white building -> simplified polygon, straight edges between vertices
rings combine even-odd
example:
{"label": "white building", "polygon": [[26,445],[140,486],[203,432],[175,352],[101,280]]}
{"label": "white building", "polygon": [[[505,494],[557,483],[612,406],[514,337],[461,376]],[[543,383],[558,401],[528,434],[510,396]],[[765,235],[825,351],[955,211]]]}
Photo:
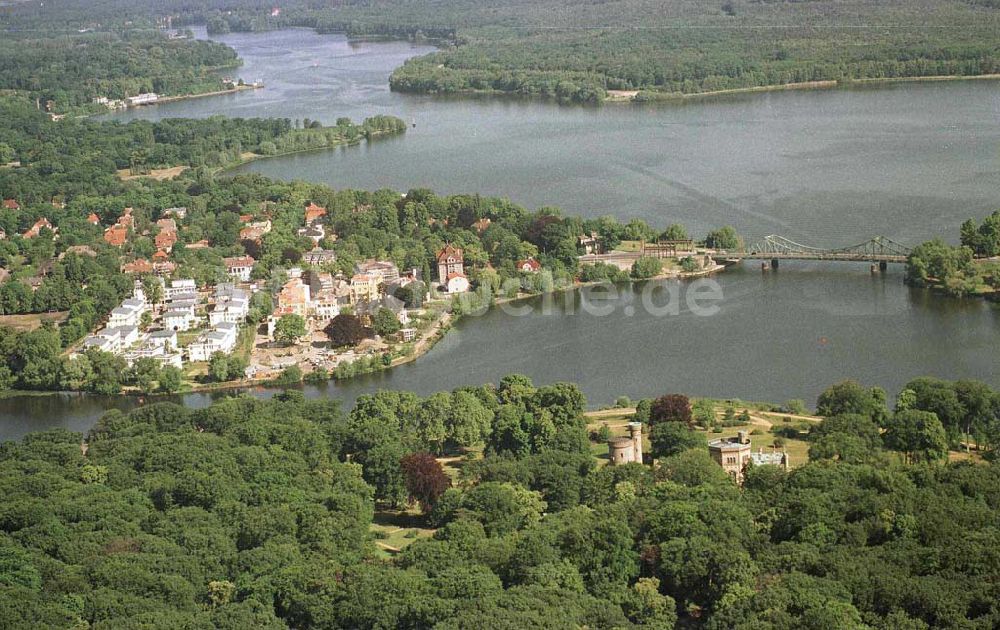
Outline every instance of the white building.
{"label": "white building", "polygon": [[176,331],[170,329],[151,332],[147,337],[146,341],[150,344],[162,347],[169,352],[178,348],[178,337]]}
{"label": "white building", "polygon": [[231,352],[236,344],[239,329],[238,325],[226,322],[222,322],[212,330],[202,334],[195,342],[188,346],[188,356],[191,361],[208,361],[214,353],[219,352],[227,354]]}
{"label": "white building", "polygon": [[250,305],[250,298],[244,290],[236,288],[228,284],[221,284],[216,288],[215,304],[213,309],[208,316],[210,325],[214,327],[223,322],[235,324],[243,323],[249,311]]}
{"label": "white building", "polygon": [[153,103],[158,100],[158,94],[154,93],[143,93],[131,97],[127,97],[126,100],[129,106],[143,105]]}
{"label": "white building", "polygon": [[176,331],[186,331],[192,328],[197,322],[193,307],[171,307],[163,314],[163,325],[167,330]]}
{"label": "white building", "polygon": [[179,279],[171,281],[170,286],[164,288],[164,298],[169,301],[182,294],[197,294],[197,287],[195,281],[192,279]]}
{"label": "white building", "polygon": [[145,300],[130,298],[123,301],[121,305],[112,310],[108,322],[108,327],[134,326],[138,326],[140,322],[142,314],[148,310]]}
{"label": "white building", "polygon": [[240,256],[238,257],[230,257],[224,258],[224,263],[228,275],[234,279],[243,282],[250,282],[251,274],[255,261],[251,256]]}
{"label": "white building", "polygon": [[118,347],[117,338],[109,336],[102,336],[98,334],[94,334],[86,337],[83,341],[82,347],[83,351],[93,348],[103,352],[114,352]]}
{"label": "white building", "polygon": [[140,339],[139,330],[137,326],[119,326],[117,327],[108,327],[98,332],[97,335],[108,338],[113,349],[109,350],[116,353],[121,352],[133,345]]}

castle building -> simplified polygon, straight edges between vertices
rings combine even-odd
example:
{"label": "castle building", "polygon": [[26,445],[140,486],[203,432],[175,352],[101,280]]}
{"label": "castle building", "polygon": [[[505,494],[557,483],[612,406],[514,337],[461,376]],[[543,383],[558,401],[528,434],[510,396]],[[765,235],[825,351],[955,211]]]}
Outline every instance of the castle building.
{"label": "castle building", "polygon": [[787,453],[783,451],[765,452],[761,449],[755,453],[752,449],[748,431],[739,431],[736,437],[724,438],[713,440],[708,443],[710,455],[737,484],[743,484],[746,468],[750,465],[776,465],[787,470],[789,463],[789,459]]}
{"label": "castle building", "polygon": [[628,424],[629,436],[615,437],[608,440],[610,465],[620,465],[633,462],[643,464],[642,422],[632,422]]}

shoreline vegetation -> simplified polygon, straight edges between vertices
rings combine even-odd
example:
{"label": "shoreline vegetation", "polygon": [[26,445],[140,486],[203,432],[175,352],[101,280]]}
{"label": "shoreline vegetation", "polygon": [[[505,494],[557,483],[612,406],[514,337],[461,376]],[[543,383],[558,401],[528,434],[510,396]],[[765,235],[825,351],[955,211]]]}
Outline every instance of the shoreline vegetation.
{"label": "shoreline vegetation", "polygon": [[997,584],[996,529],[1000,479],[996,466],[999,393],[981,382],[911,379],[899,393],[849,380],[829,386],[816,398],[814,414],[801,399],[778,404],[696,398],[667,390],[637,401],[621,395],[610,409],[595,411],[578,385],[568,382],[537,384],[522,374],[507,374],[495,382],[425,395],[391,389],[363,396],[348,410],[337,399],[310,399],[289,389],[266,400],[239,395],[196,409],[169,403],[106,412],[86,431],[48,430],[3,444],[0,479],[4,494],[4,618],[14,627],[119,627],[133,625],[210,628],[471,628],[493,619],[489,628],[881,628],[996,627]]}

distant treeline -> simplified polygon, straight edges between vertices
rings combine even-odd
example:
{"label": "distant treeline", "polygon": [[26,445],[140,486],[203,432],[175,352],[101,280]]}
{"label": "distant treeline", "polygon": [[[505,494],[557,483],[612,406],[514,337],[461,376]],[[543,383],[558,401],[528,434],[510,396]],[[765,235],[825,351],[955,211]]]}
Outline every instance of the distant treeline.
{"label": "distant treeline", "polygon": [[103,13],[112,21],[124,14],[150,22],[169,13],[174,26],[206,22],[210,33],[265,30],[293,26],[311,27],[321,32],[342,31],[353,37],[425,38],[449,44],[446,50],[408,62],[393,74],[392,87],[401,91],[428,92],[497,91],[583,101],[599,100],[610,89],[691,93],[825,80],[873,79],[949,75],[976,75],[1000,72],[1000,19],[996,0],[948,0],[930,5],[913,0],[884,5],[855,0],[778,3],[747,0],[721,0],[717,3],[681,2],[652,12],[642,0],[596,3],[571,0],[543,0],[536,2],[475,0],[347,2],[320,8],[305,0],[284,2],[278,11],[257,0],[206,0],[167,2],[151,13],[136,0],[102,0],[84,9],[80,0],[69,0],[56,11],[34,7],[11,9],[10,22],[35,25],[43,14],[56,23],[75,15],[81,24]]}
{"label": "distant treeline", "polygon": [[59,113],[90,106],[93,98],[122,99],[142,93],[153,92],[163,95],[181,95],[222,89],[221,79],[209,71],[240,65],[240,61],[234,50],[222,44],[191,39],[170,39],[155,30],[115,32],[106,32],[51,36],[37,33],[7,34],[0,38],[0,90],[19,90],[42,103],[52,100],[52,111]]}

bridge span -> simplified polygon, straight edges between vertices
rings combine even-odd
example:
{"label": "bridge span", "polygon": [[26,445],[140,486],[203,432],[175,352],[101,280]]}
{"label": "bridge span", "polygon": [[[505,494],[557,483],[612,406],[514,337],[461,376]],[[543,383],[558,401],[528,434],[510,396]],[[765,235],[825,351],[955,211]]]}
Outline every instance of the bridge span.
{"label": "bridge span", "polygon": [[605,263],[627,270],[641,257],[647,256],[659,258],[678,258],[689,256],[707,255],[718,261],[739,261],[753,259],[769,261],[772,268],[777,268],[780,260],[814,260],[825,261],[870,262],[884,270],[889,263],[905,263],[910,253],[910,248],[882,236],[876,236],[862,243],[846,247],[826,249],[800,244],[778,235],[770,235],[740,250],[717,250],[696,248],[693,241],[670,241],[658,243],[642,243],[638,251],[613,251],[605,253],[591,253],[578,257],[581,264]]}
{"label": "bridge span", "polygon": [[882,267],[890,263],[905,263],[910,253],[910,248],[882,236],[876,236],[862,243],[846,247],[826,249],[800,244],[778,235],[770,235],[739,251],[716,251],[714,257],[721,259],[738,260],[751,259],[770,260],[772,267],[777,267],[779,260],[812,260],[866,262],[878,263]]}

